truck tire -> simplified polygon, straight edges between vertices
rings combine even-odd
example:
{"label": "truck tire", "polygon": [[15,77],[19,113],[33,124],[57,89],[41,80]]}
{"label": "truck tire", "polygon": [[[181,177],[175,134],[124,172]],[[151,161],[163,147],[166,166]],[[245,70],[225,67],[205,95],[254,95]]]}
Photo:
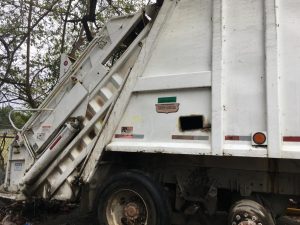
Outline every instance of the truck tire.
{"label": "truck tire", "polygon": [[99,225],[170,225],[169,214],[169,208],[165,197],[160,187],[153,180],[139,172],[135,171],[128,171],[114,175],[106,181],[99,192],[99,196],[97,199],[97,217]]}
{"label": "truck tire", "polygon": [[249,199],[243,199],[234,203],[229,212],[228,219],[228,225],[260,225],[258,224],[265,225],[275,225],[274,221],[269,210],[257,202]]}
{"label": "truck tire", "polygon": [[276,225],[300,225],[300,221],[287,216],[283,216],[279,217],[276,221]]}

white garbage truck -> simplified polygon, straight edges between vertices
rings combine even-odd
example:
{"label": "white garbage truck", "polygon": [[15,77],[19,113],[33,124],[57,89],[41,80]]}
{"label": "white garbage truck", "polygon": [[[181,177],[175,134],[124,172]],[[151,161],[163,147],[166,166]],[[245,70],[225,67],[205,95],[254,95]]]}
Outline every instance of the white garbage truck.
{"label": "white garbage truck", "polygon": [[157,225],[218,224],[218,215],[225,213],[227,225],[277,225],[277,219],[286,212],[291,203],[297,205],[300,195],[300,0],[164,0],[162,4],[152,4],[134,15],[112,18],[94,38],[76,61],[70,66],[66,60],[64,65],[70,67],[49,95],[23,127],[15,127],[18,133],[9,150],[6,178],[1,191],[1,197],[24,201],[39,198],[49,200],[71,201],[79,198],[83,208],[94,213],[95,221],[101,225]]}

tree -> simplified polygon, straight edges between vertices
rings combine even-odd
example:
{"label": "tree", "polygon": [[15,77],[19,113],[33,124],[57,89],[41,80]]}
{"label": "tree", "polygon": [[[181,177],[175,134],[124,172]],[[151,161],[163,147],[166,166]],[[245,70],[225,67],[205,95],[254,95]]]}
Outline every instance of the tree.
{"label": "tree", "polygon": [[[3,103],[11,102],[16,104],[25,103],[31,107],[36,107],[43,95],[47,93],[49,88],[40,87],[41,81],[48,82],[55,82],[56,77],[45,76],[45,72],[50,73],[50,61],[46,58],[41,58],[41,51],[45,41],[43,37],[54,34],[51,29],[46,33],[44,29],[51,19],[49,14],[53,11],[55,6],[57,7],[59,0],[49,3],[40,4],[33,0],[28,2],[22,1],[8,1],[6,0],[1,2],[1,7],[0,20],[2,21],[0,25],[0,42],[3,44],[0,47],[0,102]],[[30,53],[35,50],[35,55]]]}
{"label": "tree", "polygon": [[[87,12],[88,6],[87,1],[83,0],[56,0],[52,1],[32,0],[1,0],[0,5],[0,104],[9,103],[25,105],[27,107],[36,108],[40,103],[49,93],[58,80],[60,56],[61,52],[68,52],[76,57],[82,49],[86,46],[87,42],[80,21]],[[133,13],[145,3],[143,0],[133,0],[129,1],[119,0],[98,0],[96,11],[96,22],[90,24],[92,33],[95,33],[103,27],[104,23],[109,17],[119,15]]]}
{"label": "tree", "polygon": [[[5,129],[3,130],[13,129],[12,125],[11,125],[8,116],[9,118],[9,114],[13,109],[14,108],[8,105],[9,106],[4,106],[0,107],[0,130]],[[16,126],[20,128],[21,126],[22,128],[29,118],[31,114],[30,113],[22,112],[15,112],[13,115],[13,120]]]}

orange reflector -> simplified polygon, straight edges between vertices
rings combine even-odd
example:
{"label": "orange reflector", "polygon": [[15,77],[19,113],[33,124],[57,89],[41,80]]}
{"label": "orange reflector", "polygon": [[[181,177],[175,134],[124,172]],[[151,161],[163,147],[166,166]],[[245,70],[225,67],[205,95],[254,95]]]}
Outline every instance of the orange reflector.
{"label": "orange reflector", "polygon": [[265,134],[261,132],[258,132],[254,134],[253,137],[253,142],[258,145],[261,145],[265,143],[266,141],[266,136]]}

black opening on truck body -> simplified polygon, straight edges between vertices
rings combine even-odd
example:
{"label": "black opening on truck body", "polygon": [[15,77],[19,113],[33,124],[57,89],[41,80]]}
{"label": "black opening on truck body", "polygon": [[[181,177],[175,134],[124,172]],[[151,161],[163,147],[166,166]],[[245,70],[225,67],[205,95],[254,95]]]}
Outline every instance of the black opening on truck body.
{"label": "black opening on truck body", "polygon": [[204,119],[202,115],[192,115],[188,116],[183,116],[179,117],[179,119],[180,127],[181,131],[188,131],[192,130],[203,129],[203,119]]}

